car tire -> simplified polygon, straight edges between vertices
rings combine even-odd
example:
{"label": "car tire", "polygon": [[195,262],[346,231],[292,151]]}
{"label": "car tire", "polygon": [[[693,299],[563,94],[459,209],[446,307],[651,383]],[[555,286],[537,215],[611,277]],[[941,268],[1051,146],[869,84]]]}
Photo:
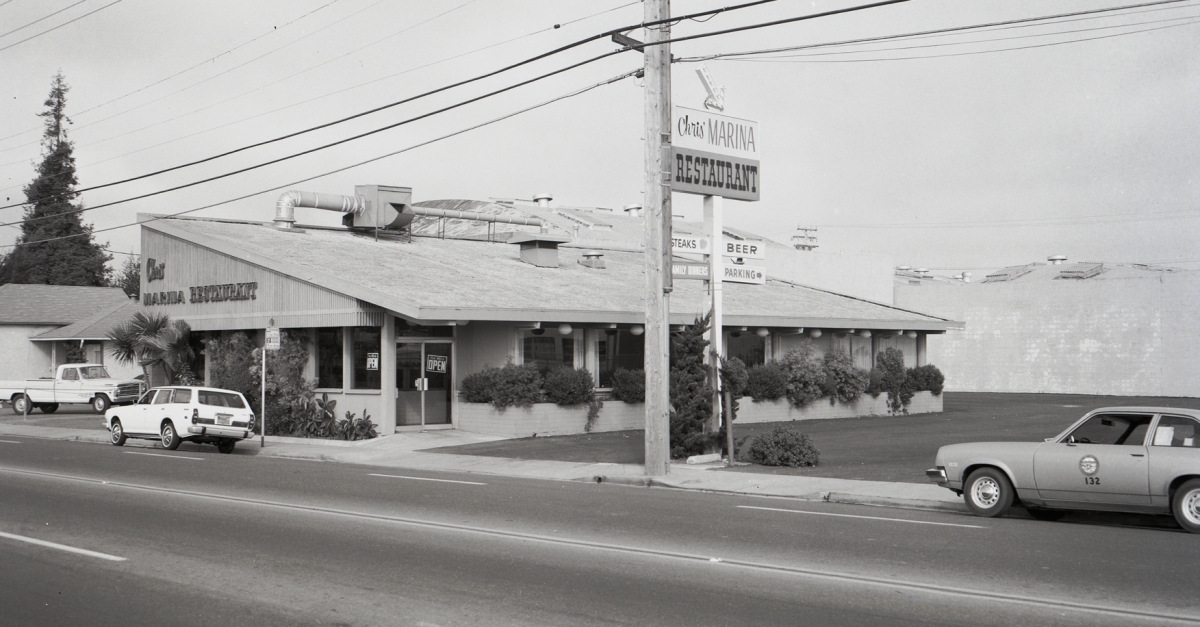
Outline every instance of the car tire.
{"label": "car tire", "polygon": [[12,397],[12,412],[18,415],[22,415],[26,413],[26,405],[28,401],[24,395],[19,394]]}
{"label": "car tire", "polygon": [[1066,511],[1039,507],[1026,507],[1026,511],[1035,519],[1041,521],[1056,521],[1062,519],[1067,513]]}
{"label": "car tire", "polygon": [[123,446],[127,439],[120,421],[119,419],[114,418],[111,425],[110,442],[115,446]]}
{"label": "car tire", "polygon": [[55,412],[59,407],[59,403],[44,403],[37,406],[39,410],[43,413],[50,414]]}
{"label": "car tire", "polygon": [[1172,511],[1179,525],[1185,530],[1191,533],[1200,533],[1200,479],[1192,479],[1182,484],[1175,492],[1172,499]]}
{"label": "car tire", "polygon": [[1013,502],[1013,488],[1006,475],[1001,471],[995,468],[983,468],[971,473],[964,487],[964,499],[968,508],[975,514],[982,517],[996,517],[1007,511]]}
{"label": "car tire", "polygon": [[92,399],[91,404],[93,411],[98,414],[102,414],[112,405],[106,395],[98,395]]}
{"label": "car tire", "polygon": [[236,441],[230,440],[223,440],[217,443],[218,451],[223,454],[228,454],[232,453],[235,447]]}
{"label": "car tire", "polygon": [[176,450],[182,442],[182,440],[171,421],[167,420],[162,424],[161,435],[161,442],[163,447],[168,450]]}

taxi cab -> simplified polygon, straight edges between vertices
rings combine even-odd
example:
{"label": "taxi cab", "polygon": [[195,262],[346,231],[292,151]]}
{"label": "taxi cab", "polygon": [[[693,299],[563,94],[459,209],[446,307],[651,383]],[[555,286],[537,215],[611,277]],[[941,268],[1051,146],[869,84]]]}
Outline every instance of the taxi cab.
{"label": "taxi cab", "polygon": [[1179,525],[1189,532],[1200,533],[1200,410],[1160,407],[1108,407],[1091,411],[1059,435],[1041,442],[994,442],[957,444],[940,447],[934,467],[925,473],[934,482],[963,496],[967,507],[977,515],[989,517],[1001,515],[1014,503],[1023,506],[1035,519],[1057,520],[1068,510],[1089,510],[1173,514]]}
{"label": "taxi cab", "polygon": [[231,454],[237,441],[250,437],[253,433],[255,417],[244,396],[236,391],[198,386],[169,386],[150,389],[134,404],[110,408],[105,414],[105,426],[110,432],[110,442],[116,446],[122,446],[129,438],[159,440],[164,448],[174,451],[184,441],[215,444],[221,453]]}

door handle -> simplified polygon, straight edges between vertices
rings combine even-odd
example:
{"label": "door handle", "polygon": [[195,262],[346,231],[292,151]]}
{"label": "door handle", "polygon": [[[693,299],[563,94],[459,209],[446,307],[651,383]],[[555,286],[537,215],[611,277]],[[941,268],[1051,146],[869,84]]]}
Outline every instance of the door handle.
{"label": "door handle", "polygon": [[1131,456],[1136,457],[1144,457],[1144,454],[1132,453],[1131,452]]}

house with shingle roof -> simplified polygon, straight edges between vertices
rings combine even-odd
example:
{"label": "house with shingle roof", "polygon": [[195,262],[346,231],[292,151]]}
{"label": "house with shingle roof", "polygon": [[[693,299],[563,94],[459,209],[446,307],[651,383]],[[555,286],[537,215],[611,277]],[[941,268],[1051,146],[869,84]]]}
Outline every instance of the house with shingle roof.
{"label": "house with shingle roof", "polygon": [[[456,394],[465,376],[506,362],[536,364],[541,371],[560,366],[588,369],[600,390],[608,387],[617,368],[642,368],[645,268],[641,239],[645,220],[636,213],[502,201],[441,200],[411,203],[411,189],[364,186],[352,197],[288,191],[277,204],[275,221],[259,221],[142,215],[142,308],[185,320],[196,333],[212,335],[242,331],[263,342],[266,328],[275,327],[304,340],[309,348],[308,373],[318,389],[350,411],[370,413],[382,432],[459,424],[461,399]],[[909,310],[805,280],[803,252],[769,242],[763,284],[725,283],[723,334],[730,353],[754,364],[808,341],[820,351],[842,346],[865,368],[887,346],[900,346],[913,366],[924,361],[925,337],[960,325],[955,321]],[[676,280],[670,299],[670,323],[677,329],[706,314],[712,300],[705,280]],[[342,226],[297,223],[298,207],[342,211]],[[748,232],[727,230],[727,238],[767,240]],[[698,232],[702,225],[677,221],[679,232]],[[890,268],[881,268],[889,295]]]}
{"label": "house with shingle roof", "polygon": [[11,380],[52,376],[57,366],[68,361],[68,353],[79,355],[88,362],[106,364],[113,376],[126,377],[140,373],[140,369],[116,364],[106,357],[107,330],[123,316],[128,317],[139,307],[136,302],[130,300],[120,288],[26,284],[0,284],[0,350],[0,380]]}

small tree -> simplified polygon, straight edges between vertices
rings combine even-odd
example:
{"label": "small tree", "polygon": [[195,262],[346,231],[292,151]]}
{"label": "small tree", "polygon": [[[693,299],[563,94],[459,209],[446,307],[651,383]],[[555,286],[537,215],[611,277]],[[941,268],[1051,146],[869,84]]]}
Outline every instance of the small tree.
{"label": "small tree", "polygon": [[670,444],[672,457],[678,458],[703,453],[716,443],[716,433],[705,433],[705,428],[712,416],[713,388],[709,381],[709,369],[703,361],[709,342],[703,337],[709,326],[710,317],[706,315],[673,336],[671,344],[670,397]]}
{"label": "small tree", "polygon": [[907,408],[914,394],[908,379],[904,363],[903,351],[893,347],[889,347],[877,355],[876,368],[879,372],[879,385],[888,395],[888,408],[892,414],[907,413]]}
{"label": "small tree", "polygon": [[172,321],[166,314],[136,312],[131,319],[114,327],[109,333],[109,354],[122,364],[141,366],[150,385],[164,384],[192,384],[196,380],[191,366],[196,354],[190,343],[190,326],[183,320]]}
{"label": "small tree", "polygon": [[129,298],[136,300],[140,298],[140,287],[141,271],[140,256],[136,255],[127,256],[124,264],[119,272],[112,278],[111,286],[121,288]]}
{"label": "small tree", "polygon": [[831,405],[838,401],[845,403],[852,403],[866,390],[869,384],[869,373],[865,370],[855,367],[849,353],[839,347],[834,347],[824,355],[825,380],[824,385],[825,391],[829,398]]}
{"label": "small tree", "polygon": [[805,341],[801,345],[786,352],[781,362],[783,368],[787,374],[786,394],[792,406],[799,408],[806,405],[810,402],[823,396],[824,370],[822,362],[816,357],[811,342]]}

